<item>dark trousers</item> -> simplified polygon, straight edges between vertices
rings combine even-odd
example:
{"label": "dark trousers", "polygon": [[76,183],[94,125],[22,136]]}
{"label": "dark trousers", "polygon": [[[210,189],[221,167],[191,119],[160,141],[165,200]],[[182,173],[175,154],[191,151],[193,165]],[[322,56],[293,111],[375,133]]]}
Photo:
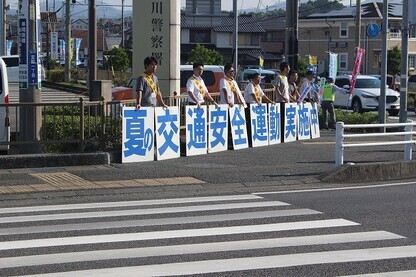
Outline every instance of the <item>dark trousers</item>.
{"label": "dark trousers", "polygon": [[[335,129],[335,122],[336,122],[334,105],[333,101],[323,101],[321,105],[323,118],[323,128],[328,128]],[[328,124],[327,121],[327,111],[329,113]]]}

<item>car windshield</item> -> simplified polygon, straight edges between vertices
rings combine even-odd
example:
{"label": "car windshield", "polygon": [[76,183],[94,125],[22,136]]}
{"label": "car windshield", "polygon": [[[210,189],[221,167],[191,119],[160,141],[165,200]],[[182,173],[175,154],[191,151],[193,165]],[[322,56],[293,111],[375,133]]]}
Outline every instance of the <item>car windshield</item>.
{"label": "car windshield", "polygon": [[380,80],[376,79],[358,79],[357,78],[355,87],[358,88],[380,88]]}

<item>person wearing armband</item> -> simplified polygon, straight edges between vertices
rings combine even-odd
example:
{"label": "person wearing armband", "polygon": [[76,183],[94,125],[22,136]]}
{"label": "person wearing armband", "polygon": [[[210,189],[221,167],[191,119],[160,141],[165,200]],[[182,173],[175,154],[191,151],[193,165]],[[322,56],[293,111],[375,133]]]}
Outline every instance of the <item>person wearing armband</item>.
{"label": "person wearing armband", "polygon": [[[336,92],[344,93],[348,93],[348,90],[337,86],[334,83],[334,79],[330,77],[329,77],[326,84],[324,85],[323,100],[321,105],[323,118],[323,129],[328,129],[328,125],[330,130],[335,130],[335,124],[336,122],[334,105],[335,95]],[[329,113],[329,117],[327,121],[327,113]]]}

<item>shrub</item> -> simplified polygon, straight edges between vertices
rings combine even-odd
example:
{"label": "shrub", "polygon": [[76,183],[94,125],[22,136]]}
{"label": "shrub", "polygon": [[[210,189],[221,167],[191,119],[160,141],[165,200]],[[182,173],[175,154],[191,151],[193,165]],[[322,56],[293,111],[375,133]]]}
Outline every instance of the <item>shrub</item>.
{"label": "shrub", "polygon": [[49,70],[48,73],[47,79],[51,81],[52,82],[64,82],[65,80],[65,71],[61,69],[56,69],[52,70]]}
{"label": "shrub", "polygon": [[[373,112],[357,113],[349,111],[347,113],[345,110],[337,109],[335,110],[336,120],[337,121],[341,121],[345,123],[343,124],[373,124],[378,123],[378,114]],[[323,126],[323,122],[322,111],[320,108],[319,113],[319,120],[320,126]]]}
{"label": "shrub", "polygon": [[[52,141],[53,140],[71,141],[80,139],[80,123],[79,108],[75,107],[76,109],[69,110],[70,113],[63,115],[57,111],[60,110],[65,110],[72,107],[57,107],[57,110],[49,109],[43,116],[43,122],[41,132],[43,139]],[[119,148],[121,145],[121,129],[120,118],[116,118],[106,117],[106,133],[102,135],[101,117],[91,116],[84,116],[84,138],[90,141],[84,145],[84,151],[96,151],[100,149]],[[61,143],[47,143],[43,145],[43,151],[47,153],[50,152],[72,152],[80,150],[79,142],[63,142]],[[111,140],[107,140],[110,136]]]}

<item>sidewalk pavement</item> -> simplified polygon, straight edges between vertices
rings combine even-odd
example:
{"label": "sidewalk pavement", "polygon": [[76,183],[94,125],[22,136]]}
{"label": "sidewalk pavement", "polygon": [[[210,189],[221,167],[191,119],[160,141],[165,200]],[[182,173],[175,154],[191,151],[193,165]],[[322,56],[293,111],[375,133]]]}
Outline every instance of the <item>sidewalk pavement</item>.
{"label": "sidewalk pavement", "polygon": [[[191,157],[182,157],[171,160],[124,164],[115,161],[115,157],[109,153],[65,154],[48,154],[0,156],[0,163],[4,169],[0,169],[0,199],[32,194],[46,195],[58,192],[73,193],[88,190],[92,193],[102,190],[115,189],[125,190],[140,188],[155,191],[164,190],[213,189],[217,188],[249,192],[262,188],[269,190],[275,187],[295,188],[299,186],[322,187],[326,183],[367,182],[416,177],[415,161],[403,161],[403,146],[380,146],[368,148],[349,148],[345,150],[343,166],[335,167],[335,131],[322,131],[320,138],[261,147],[227,151]],[[376,141],[382,138],[370,138],[365,141]]]}

